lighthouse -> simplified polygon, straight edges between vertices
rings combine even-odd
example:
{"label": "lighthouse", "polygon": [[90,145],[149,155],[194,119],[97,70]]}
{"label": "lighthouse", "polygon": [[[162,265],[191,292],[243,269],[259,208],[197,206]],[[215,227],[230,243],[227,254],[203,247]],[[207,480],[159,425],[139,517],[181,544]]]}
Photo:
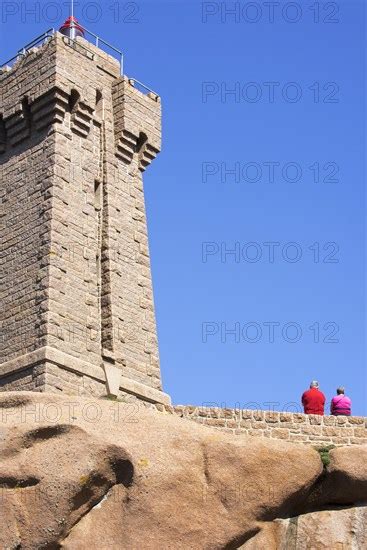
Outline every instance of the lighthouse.
{"label": "lighthouse", "polygon": [[0,175],[2,188],[3,216],[0,231],[0,278],[2,282],[0,317],[0,391],[35,391],[90,396],[112,395],[128,402],[170,404],[170,397],[162,391],[144,196],[143,175],[161,149],[161,107],[159,95],[149,90],[142,91],[135,85],[136,81],[121,74],[121,61],[99,47],[107,43],[98,37],[98,46],[83,39],[85,28],[76,21],[72,12],[60,31],[48,36],[37,48],[26,49],[13,65],[0,72]]}

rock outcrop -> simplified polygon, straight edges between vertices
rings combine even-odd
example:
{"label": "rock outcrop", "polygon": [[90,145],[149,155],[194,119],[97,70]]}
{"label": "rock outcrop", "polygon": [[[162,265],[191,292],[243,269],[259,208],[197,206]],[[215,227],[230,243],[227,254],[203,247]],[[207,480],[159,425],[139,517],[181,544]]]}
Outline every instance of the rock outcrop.
{"label": "rock outcrop", "polygon": [[367,548],[367,506],[334,510],[328,510],[310,513],[284,520],[276,520],[243,545],[242,548],[248,550],[272,549],[281,550],[362,550]]}
{"label": "rock outcrop", "polygon": [[347,548],[365,547],[367,460],[366,447],[338,448],[330,452],[330,466],[325,470],[317,451],[310,447],[279,441],[233,436],[160,412],[116,402],[31,393],[2,393],[0,397],[0,459],[1,513],[0,548],[14,549],[67,548],[150,550],[161,549],[280,549],[337,548],[344,536]]}

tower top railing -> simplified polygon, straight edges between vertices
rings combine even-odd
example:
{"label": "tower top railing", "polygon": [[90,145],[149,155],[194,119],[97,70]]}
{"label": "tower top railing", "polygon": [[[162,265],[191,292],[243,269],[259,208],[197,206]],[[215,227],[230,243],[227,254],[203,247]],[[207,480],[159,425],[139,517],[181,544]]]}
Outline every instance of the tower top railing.
{"label": "tower top railing", "polygon": [[124,59],[123,52],[114,46],[83,26],[81,26],[84,32],[88,35],[94,38],[95,42],[95,46],[99,48],[101,47],[101,44],[114,52],[114,54],[117,54],[119,62],[120,62],[120,74],[123,75],[124,65]]}
{"label": "tower top railing", "polygon": [[25,45],[19,50],[17,54],[10,59],[5,62],[0,64],[0,71],[8,66],[12,67],[12,65],[22,57],[26,55],[32,48],[42,45],[48,41],[55,33],[55,29],[52,28],[48,30],[41,35],[36,38],[29,43]]}
{"label": "tower top railing", "polygon": [[[21,58],[27,55],[29,51],[38,46],[43,45],[49,41],[54,35],[56,31],[54,28],[50,28],[41,35],[37,37],[27,44],[22,47],[15,56],[3,63],[0,63],[0,75],[6,67],[11,67]],[[124,75],[124,57],[123,52],[83,26],[79,25],[87,35],[93,38],[95,46],[102,49],[101,45],[113,51],[120,64],[120,74]],[[136,85],[143,90],[153,94],[159,97],[159,95],[153,90],[137,79],[129,77],[129,81],[132,85]],[[75,38],[70,38],[67,40],[75,41]]]}
{"label": "tower top railing", "polygon": [[[15,56],[5,62],[0,64],[0,71],[7,66],[11,66],[22,57],[26,55],[32,48],[36,47],[45,43],[55,34],[56,30],[53,27],[27,44],[22,47]],[[89,40],[97,47],[103,49],[103,47],[107,48],[112,51],[117,58],[120,64],[120,71],[123,76],[123,52],[88,29],[82,26],[83,31],[90,37],[94,40]]]}

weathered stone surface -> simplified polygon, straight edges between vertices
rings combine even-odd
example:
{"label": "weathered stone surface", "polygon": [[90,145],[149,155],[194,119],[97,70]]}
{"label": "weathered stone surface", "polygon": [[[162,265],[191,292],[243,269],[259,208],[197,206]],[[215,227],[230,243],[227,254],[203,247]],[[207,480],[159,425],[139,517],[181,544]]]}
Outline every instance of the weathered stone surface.
{"label": "weathered stone surface", "polygon": [[363,502],[367,501],[367,446],[351,447],[341,447],[330,451],[330,464],[327,470],[328,475],[323,478],[321,482],[315,489],[310,497],[310,503],[317,502],[328,505],[336,504],[351,505],[356,502]]}
{"label": "weathered stone surface", "polygon": [[[332,471],[337,470],[351,486],[348,499],[352,505],[360,504],[367,478],[357,447],[332,451],[330,473],[325,472],[318,453],[312,448],[280,441],[233,436],[157,410],[105,400],[90,400],[24,392],[0,394],[0,475],[2,516],[5,520],[0,531],[0,547],[19,547],[33,549],[44,547],[146,549],[169,548],[194,550],[236,548],[264,539],[274,542],[250,547],[277,550],[281,548],[300,549],[309,526],[314,530],[314,514],[305,515],[328,506],[314,488],[330,479],[333,483]],[[292,529],[294,515],[299,515],[299,529],[295,535]],[[276,546],[284,535],[294,546]],[[308,548],[319,548],[317,536]],[[366,536],[357,529],[359,540]],[[335,498],[334,508],[340,508]],[[336,540],[344,530],[339,529]]]}
{"label": "weathered stone surface", "polygon": [[367,548],[367,506],[362,506],[339,510],[328,510],[310,513],[284,520],[276,520],[249,541],[240,547],[246,550],[349,550],[361,550]]}
{"label": "weathered stone surface", "polygon": [[[128,78],[120,76],[120,62],[79,37],[76,44],[57,32],[47,43],[24,56],[9,70],[0,75],[0,167],[2,218],[0,237],[0,268],[1,288],[0,389],[49,391],[73,394],[103,392],[104,387],[92,377],[71,375],[67,381],[65,372],[53,372],[40,378],[31,362],[21,371],[6,372],[10,361],[26,357],[35,350],[48,346],[68,355],[72,364],[75,357],[102,371],[102,361],[113,363],[121,372],[121,376],[145,387],[160,391],[161,384],[146,222],[142,173],[159,152],[161,140],[161,104],[158,96],[141,92]],[[129,141],[127,157],[119,154],[119,145],[128,134]],[[149,402],[156,402],[155,398],[147,400],[144,391],[140,398]]]}

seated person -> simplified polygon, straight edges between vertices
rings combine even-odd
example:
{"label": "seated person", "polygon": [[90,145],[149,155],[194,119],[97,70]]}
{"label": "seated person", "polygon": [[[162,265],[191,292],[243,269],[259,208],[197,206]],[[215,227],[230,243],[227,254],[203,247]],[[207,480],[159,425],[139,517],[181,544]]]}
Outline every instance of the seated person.
{"label": "seated person", "polygon": [[304,414],[311,414],[324,415],[324,407],[326,399],[324,394],[319,390],[319,383],[316,381],[312,381],[310,385],[310,389],[304,392],[302,396],[302,403],[304,407]]}
{"label": "seated person", "polygon": [[350,416],[351,414],[351,399],[345,395],[345,391],[344,387],[340,387],[336,390],[338,395],[332,398],[331,405],[331,415],[335,415],[337,416],[341,415]]}

